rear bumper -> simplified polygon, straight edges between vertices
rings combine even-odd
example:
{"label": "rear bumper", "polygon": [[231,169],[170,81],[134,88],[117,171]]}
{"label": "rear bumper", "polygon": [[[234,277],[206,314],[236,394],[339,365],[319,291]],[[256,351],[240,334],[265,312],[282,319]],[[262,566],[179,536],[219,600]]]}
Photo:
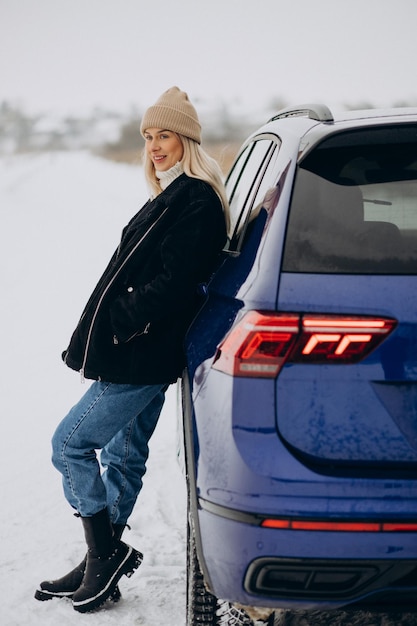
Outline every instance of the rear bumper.
{"label": "rear bumper", "polygon": [[204,564],[207,570],[213,593],[218,597],[250,606],[277,608],[334,609],[357,603],[364,605],[381,604],[381,598],[388,605],[397,601],[410,605],[417,597],[417,543],[415,533],[314,532],[268,529],[252,524],[230,519],[230,509],[225,517],[200,508],[198,515]]}
{"label": "rear bumper", "polygon": [[251,562],[244,577],[244,587],[249,593],[269,597],[285,598],[289,600],[293,598],[297,601],[316,601],[355,602],[366,599],[371,602],[373,593],[379,595],[383,591],[386,595],[389,589],[394,597],[394,592],[415,595],[417,570],[417,561],[364,560],[352,559],[339,560],[301,559],[282,559],[275,557],[262,557]]}

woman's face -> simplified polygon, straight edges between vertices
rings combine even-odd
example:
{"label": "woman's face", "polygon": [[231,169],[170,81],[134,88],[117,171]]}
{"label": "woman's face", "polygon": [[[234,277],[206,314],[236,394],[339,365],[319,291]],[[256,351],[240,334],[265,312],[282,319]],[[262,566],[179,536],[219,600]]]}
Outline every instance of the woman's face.
{"label": "woman's face", "polygon": [[183,147],[180,139],[176,133],[164,129],[154,128],[149,128],[144,133],[146,144],[146,151],[157,171],[166,171],[172,167],[183,158]]}

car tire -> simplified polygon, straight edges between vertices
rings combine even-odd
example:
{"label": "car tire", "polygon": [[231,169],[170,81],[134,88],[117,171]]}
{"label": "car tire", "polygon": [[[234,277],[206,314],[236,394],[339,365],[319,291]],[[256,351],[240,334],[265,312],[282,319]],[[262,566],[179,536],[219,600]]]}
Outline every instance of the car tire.
{"label": "car tire", "polygon": [[[219,601],[217,597],[208,591],[204,582],[204,577],[201,570],[197,553],[193,525],[188,515],[187,536],[187,583],[186,606],[186,626],[216,626],[232,622],[222,620],[217,611],[225,604],[232,607],[231,604]],[[265,626],[275,626],[275,613],[273,613],[266,622],[255,622],[258,624],[265,624]],[[247,615],[244,623],[249,625],[254,624]]]}
{"label": "car tire", "polygon": [[193,527],[189,518],[187,532],[187,593],[186,600],[187,626],[205,626],[210,625],[215,626],[217,623],[217,617],[216,613],[218,604],[217,598],[206,589],[197,554]]}

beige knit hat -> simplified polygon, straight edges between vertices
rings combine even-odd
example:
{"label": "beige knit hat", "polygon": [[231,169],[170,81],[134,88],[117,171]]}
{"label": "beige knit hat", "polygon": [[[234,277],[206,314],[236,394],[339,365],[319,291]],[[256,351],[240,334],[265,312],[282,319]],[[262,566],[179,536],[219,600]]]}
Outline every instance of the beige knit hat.
{"label": "beige knit hat", "polygon": [[174,86],[163,93],[153,106],[149,107],[145,113],[142,120],[140,130],[142,134],[149,128],[159,128],[169,130],[190,138],[200,144],[201,142],[201,128],[196,110],[189,100],[187,93],[181,91],[178,87]]}

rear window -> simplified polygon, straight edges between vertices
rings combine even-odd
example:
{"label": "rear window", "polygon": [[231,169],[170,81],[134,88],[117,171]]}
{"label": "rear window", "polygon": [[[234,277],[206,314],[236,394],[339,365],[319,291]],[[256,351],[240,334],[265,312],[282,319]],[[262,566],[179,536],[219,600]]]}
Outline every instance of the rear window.
{"label": "rear window", "polygon": [[337,134],[323,141],[299,163],[293,187],[283,262],[283,271],[315,273],[402,274],[417,274],[417,124],[407,124],[358,130]]}

